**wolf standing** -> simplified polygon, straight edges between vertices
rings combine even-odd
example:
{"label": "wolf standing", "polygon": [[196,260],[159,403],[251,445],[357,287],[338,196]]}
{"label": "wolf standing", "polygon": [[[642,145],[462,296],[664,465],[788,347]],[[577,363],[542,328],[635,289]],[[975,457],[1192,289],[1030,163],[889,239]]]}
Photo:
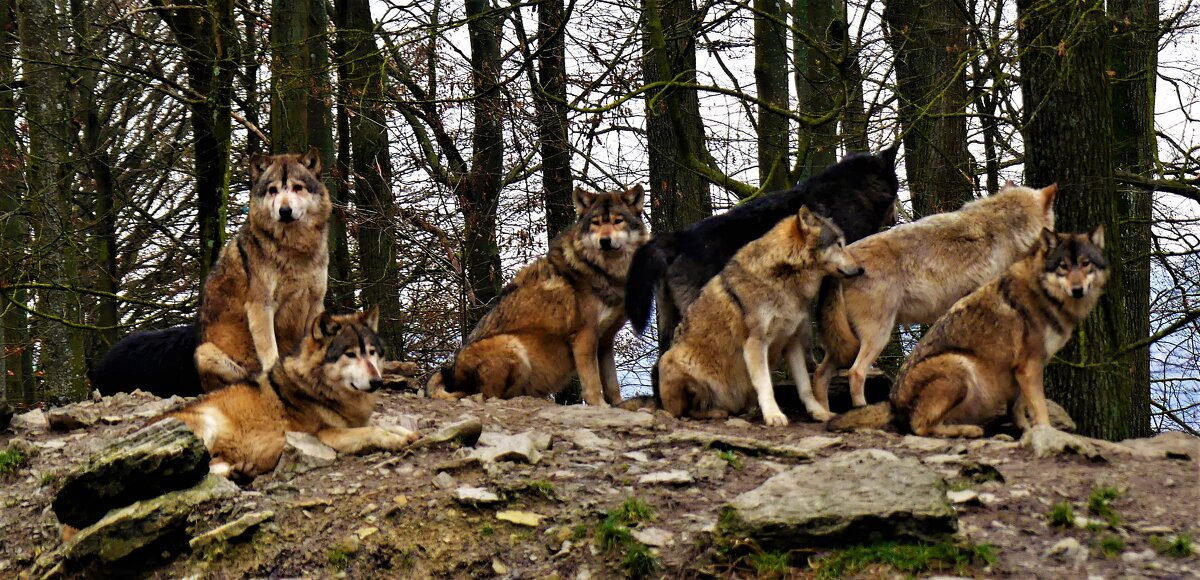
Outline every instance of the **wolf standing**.
{"label": "wolf standing", "polygon": [[578,188],[572,194],[578,221],[551,242],[549,253],[522,269],[502,292],[495,308],[482,318],[452,361],[431,377],[426,391],[436,398],[457,398],[479,392],[486,397],[508,398],[525,395],[543,397],[561,390],[577,370],[582,384],[584,400],[590,405],[604,406],[620,401],[620,386],[617,379],[612,341],[626,319],[623,306],[626,275],[633,252],[649,237],[641,216],[645,192],[640,184],[623,192],[591,193]]}
{"label": "wolf standing", "polygon": [[307,153],[254,157],[250,164],[251,187],[248,220],[235,237],[226,244],[204,285],[199,315],[200,336],[194,357],[204,391],[212,391],[233,383],[245,381],[274,366],[281,353],[287,354],[297,345],[310,321],[322,312],[327,283],[328,252],[326,230],[332,207],[327,190],[320,180],[321,162],[318,150],[311,148]]}
{"label": "wolf standing", "polygon": [[836,430],[883,426],[896,420],[919,436],[980,437],[984,432],[982,426],[1009,413],[1017,425],[1028,430],[1024,407],[1028,409],[1034,427],[1051,425],[1043,387],[1044,367],[1066,343],[1076,327],[1095,306],[1108,276],[1108,263],[1102,252],[1104,243],[1102,226],[1087,234],[1057,234],[1044,229],[1033,252],[1012,266],[1005,274],[959,301],[931,327],[904,363],[889,402],[855,410],[832,420],[829,427]]}

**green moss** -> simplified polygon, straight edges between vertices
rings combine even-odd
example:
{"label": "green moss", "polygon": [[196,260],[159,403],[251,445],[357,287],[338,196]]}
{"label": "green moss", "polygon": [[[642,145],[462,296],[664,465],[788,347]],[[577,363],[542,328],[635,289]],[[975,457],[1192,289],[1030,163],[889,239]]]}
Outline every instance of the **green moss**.
{"label": "green moss", "polygon": [[730,449],[731,450],[720,450],[716,452],[718,457],[726,462],[734,469],[740,471],[743,467],[743,463],[741,459],[734,450]]}
{"label": "green moss", "polygon": [[1112,526],[1118,526],[1121,521],[1121,517],[1111,505],[1113,501],[1121,497],[1122,492],[1116,488],[1111,486],[1104,485],[1094,488],[1088,500],[1088,512],[1104,519]]}
{"label": "green moss", "polygon": [[[595,538],[600,547],[607,552],[623,552],[619,565],[620,570],[629,577],[639,578],[648,575],[658,568],[658,558],[648,547],[634,539],[628,527],[654,520],[656,516],[653,509],[645,502],[636,498],[629,498],[616,508],[609,512],[596,530]],[[580,534],[580,526],[576,526],[576,534]]]}
{"label": "green moss", "polygon": [[578,540],[582,539],[586,536],[587,532],[587,525],[584,523],[580,523],[573,527],[572,536],[572,540]]}
{"label": "green moss", "polygon": [[349,566],[351,554],[347,551],[340,548],[331,548],[327,554],[329,564],[339,571],[345,571]]}
{"label": "green moss", "polygon": [[1150,545],[1158,554],[1179,558],[1191,557],[1196,553],[1192,535],[1184,533],[1172,538],[1165,538],[1157,536],[1152,536],[1148,539]]}
{"label": "green moss", "polygon": [[596,539],[602,549],[607,551],[612,550],[627,542],[633,541],[632,535],[626,527],[616,522],[611,516],[603,521],[597,529],[596,535]]}
{"label": "green moss", "polygon": [[10,448],[0,453],[0,476],[5,476],[14,473],[28,462],[28,458],[17,448]]}
{"label": "green moss", "polygon": [[546,499],[555,500],[559,499],[559,496],[553,483],[547,480],[533,480],[527,486],[527,488],[541,495]]}
{"label": "green moss", "polygon": [[1047,514],[1046,517],[1048,524],[1055,527],[1068,528],[1073,527],[1075,522],[1075,518],[1072,507],[1069,503],[1064,501],[1055,504]]}
{"label": "green moss", "polygon": [[492,525],[488,524],[483,524],[478,530],[479,535],[488,536],[494,535],[495,529]]}
{"label": "green moss", "polygon": [[775,551],[759,552],[750,554],[747,558],[747,560],[754,570],[756,577],[763,578],[783,577],[787,574],[790,568],[790,559],[787,553]]}
{"label": "green moss", "polygon": [[873,545],[856,546],[834,552],[813,561],[812,566],[816,579],[833,579],[856,575],[871,568],[882,566],[903,574],[937,573],[950,572],[960,575],[967,574],[971,567],[992,565],[996,560],[990,545],[963,545],[946,543],[932,544],[910,544],[889,542]]}
{"label": "green moss", "polygon": [[1101,538],[1099,545],[1101,552],[1107,557],[1116,557],[1124,550],[1125,546],[1124,540],[1120,536],[1112,535],[1107,535]]}
{"label": "green moss", "polygon": [[617,523],[625,525],[632,525],[640,523],[653,521],[656,517],[654,510],[645,502],[637,498],[629,498],[614,510],[608,513],[608,519],[612,519]]}

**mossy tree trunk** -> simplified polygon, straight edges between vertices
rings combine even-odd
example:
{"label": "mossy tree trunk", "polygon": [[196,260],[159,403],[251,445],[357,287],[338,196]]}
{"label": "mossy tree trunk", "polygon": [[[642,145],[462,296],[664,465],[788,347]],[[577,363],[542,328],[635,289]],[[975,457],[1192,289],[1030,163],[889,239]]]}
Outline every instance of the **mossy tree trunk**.
{"label": "mossy tree trunk", "polygon": [[1146,434],[1148,426],[1147,384],[1136,384],[1131,370],[1132,356],[1118,354],[1122,344],[1128,344],[1129,330],[1126,302],[1122,205],[1113,181],[1113,130],[1105,45],[1111,29],[1101,1],[1071,2],[1043,2],[1036,0],[1018,0],[1022,84],[1026,183],[1039,186],[1057,182],[1060,190],[1056,199],[1057,230],[1071,232],[1087,231],[1099,224],[1105,225],[1107,244],[1105,250],[1112,264],[1108,283],[1098,307],[1077,329],[1074,336],[1046,371],[1045,383],[1048,397],[1062,404],[1077,423],[1081,434],[1115,440]]}
{"label": "mossy tree trunk", "polygon": [[575,221],[572,197],[571,151],[568,137],[567,80],[565,64],[565,38],[566,12],[563,0],[548,0],[538,4],[538,67],[534,98],[540,154],[542,162],[542,180],[545,196],[547,231],[547,241],[551,240]]}
{"label": "mossy tree trunk", "polygon": [[[15,33],[17,29],[15,0],[6,0],[0,6],[0,31],[5,32],[0,38],[0,288],[16,282],[22,282],[25,269],[22,265],[27,259],[27,220],[20,210],[26,202],[23,174],[24,165],[16,125],[16,81],[13,63],[17,48]],[[28,297],[26,291],[4,288],[0,298],[0,363],[0,398],[29,403],[33,400],[32,348],[29,343],[29,324],[27,314],[17,304],[24,305]]]}
{"label": "mossy tree trunk", "polygon": [[[754,0],[754,26],[755,48],[754,75],[759,99],[781,109],[789,108],[789,85],[787,9],[784,0]],[[787,188],[790,184],[789,131],[789,120],[787,116],[773,111],[761,103],[758,107],[757,124],[758,148],[757,153],[760,187],[766,191],[775,191]]]}
{"label": "mossy tree trunk", "polygon": [[794,29],[793,50],[794,69],[798,106],[801,113],[815,117],[829,116],[825,123],[802,125],[798,135],[797,156],[791,181],[801,181],[837,161],[838,149],[837,111],[845,102],[837,59],[842,58],[847,34],[844,5],[841,0],[795,0],[793,6]]}

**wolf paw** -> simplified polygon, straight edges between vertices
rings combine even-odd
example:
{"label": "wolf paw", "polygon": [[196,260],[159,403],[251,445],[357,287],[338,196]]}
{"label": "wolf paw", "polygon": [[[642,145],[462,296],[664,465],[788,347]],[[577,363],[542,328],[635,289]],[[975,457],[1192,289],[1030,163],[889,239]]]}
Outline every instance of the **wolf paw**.
{"label": "wolf paw", "polygon": [[773,427],[784,427],[789,424],[788,419],[781,412],[775,411],[777,412],[764,413],[763,418],[766,425]]}
{"label": "wolf paw", "polygon": [[820,422],[827,422],[837,415],[833,413],[822,409],[820,410],[809,410],[809,413],[813,420]]}
{"label": "wolf paw", "polygon": [[395,450],[404,448],[416,441],[420,437],[419,433],[397,426],[387,426],[379,428],[378,437],[378,447],[389,450]]}

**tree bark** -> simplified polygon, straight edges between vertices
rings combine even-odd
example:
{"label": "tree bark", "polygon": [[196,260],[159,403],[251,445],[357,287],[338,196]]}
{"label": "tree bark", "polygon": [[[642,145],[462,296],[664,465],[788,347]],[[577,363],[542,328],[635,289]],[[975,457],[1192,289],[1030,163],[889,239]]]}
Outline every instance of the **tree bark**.
{"label": "tree bark", "polygon": [[[838,108],[844,99],[838,100],[842,88],[836,63],[831,59],[840,54],[845,41],[846,25],[843,6],[840,0],[795,0],[793,7],[794,25],[796,32],[793,42],[793,55],[799,112],[814,116],[822,116]],[[837,161],[837,116],[815,126],[802,125],[798,137],[796,162],[791,180],[797,183]]]}
{"label": "tree bark", "polygon": [[1058,182],[1056,227],[1059,231],[1082,232],[1101,224],[1105,226],[1110,276],[1101,302],[1046,371],[1045,381],[1047,396],[1063,405],[1084,435],[1116,440],[1143,435],[1149,430],[1148,417],[1140,412],[1149,393],[1145,385],[1136,385],[1130,372],[1131,356],[1117,356],[1119,346],[1128,343],[1128,318],[1125,312],[1126,298],[1121,209],[1113,178],[1113,130],[1107,75],[1105,44],[1109,29],[1102,2],[1041,2],[1037,0],[1018,0],[1020,63],[1022,83],[1026,183],[1039,186]]}
{"label": "tree bark", "polygon": [[567,82],[565,64],[565,34],[566,14],[563,0],[545,0],[538,5],[538,82],[534,94],[540,154],[542,161],[542,179],[545,196],[547,228],[547,241],[552,240],[575,221],[572,197],[571,149],[568,137]]}
{"label": "tree bark", "polygon": [[29,330],[27,314],[18,304],[24,306],[28,298],[25,290],[14,290],[3,287],[22,280],[25,269],[21,264],[27,260],[27,215],[20,211],[26,202],[24,195],[23,163],[16,125],[16,81],[13,59],[17,49],[15,40],[17,27],[15,0],[8,0],[0,4],[0,288],[4,289],[0,297],[0,364],[0,398],[31,403],[33,390],[32,353],[29,342]]}
{"label": "tree bark", "polygon": [[[783,0],[754,0],[754,20],[755,54],[754,72],[758,97],[762,101],[783,109],[789,108],[789,86],[787,34],[787,8]],[[767,192],[785,189],[789,186],[789,120],[787,116],[772,111],[761,103],[758,107],[757,124],[758,148],[757,152],[760,187]]]}

